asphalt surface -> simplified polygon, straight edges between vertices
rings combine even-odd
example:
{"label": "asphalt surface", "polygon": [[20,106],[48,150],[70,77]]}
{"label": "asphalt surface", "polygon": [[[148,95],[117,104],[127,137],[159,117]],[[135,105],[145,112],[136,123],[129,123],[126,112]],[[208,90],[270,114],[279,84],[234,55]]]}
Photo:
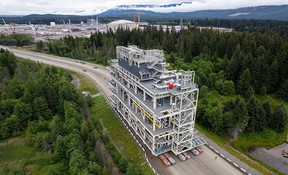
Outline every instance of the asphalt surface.
{"label": "asphalt surface", "polygon": [[[262,148],[257,148],[253,151],[250,154],[254,157],[282,172],[283,173],[288,175],[288,159],[282,156],[282,151],[285,150],[285,147],[281,149],[282,148],[278,149],[276,148],[278,147],[270,149]],[[278,146],[281,147],[283,147],[283,145]]]}
{"label": "asphalt surface", "polygon": [[[156,157],[152,156],[148,156],[151,164],[158,174],[165,175],[224,175],[232,175],[245,174],[230,163],[226,161],[208,148],[204,146],[203,147],[204,152],[198,156],[195,156],[190,153],[191,159],[181,162],[178,158],[171,154],[177,162],[176,165],[171,166],[166,168],[160,160]],[[18,57],[38,62],[56,66],[60,67],[74,71],[79,72],[85,75],[97,84],[98,88],[108,97],[110,97],[111,93],[109,89],[108,80],[111,80],[110,72],[104,67],[93,64],[66,58],[44,54],[33,52],[28,51],[24,50],[10,49],[6,47],[0,46],[1,47],[9,50],[15,54]],[[216,155],[217,157],[216,161],[215,159]]]}
{"label": "asphalt surface", "polygon": [[[197,156],[195,156],[190,152],[187,153],[192,157],[188,160],[181,162],[176,156],[171,153],[169,154],[176,160],[176,164],[167,168],[164,165],[159,159],[158,157],[150,157],[150,161],[153,166],[155,169],[159,174],[172,175],[243,175],[244,173],[240,171],[221,157],[205,146],[202,146],[203,153]],[[216,159],[214,158],[217,157]]]}

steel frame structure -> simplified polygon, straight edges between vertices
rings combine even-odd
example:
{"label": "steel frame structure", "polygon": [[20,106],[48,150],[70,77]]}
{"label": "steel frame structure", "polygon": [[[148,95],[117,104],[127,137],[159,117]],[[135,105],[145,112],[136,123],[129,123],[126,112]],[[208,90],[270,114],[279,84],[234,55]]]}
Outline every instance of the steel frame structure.
{"label": "steel frame structure", "polygon": [[166,71],[167,64],[162,51],[158,50],[142,50],[134,46],[127,47],[117,46],[117,60],[111,60],[111,71],[112,79],[110,82],[110,89],[113,95],[111,97],[114,106],[121,115],[144,143],[150,149],[152,154],[156,156],[171,150],[176,155],[196,147],[204,143],[192,141],[197,138],[194,130],[199,90],[197,84],[194,83],[195,71]]}

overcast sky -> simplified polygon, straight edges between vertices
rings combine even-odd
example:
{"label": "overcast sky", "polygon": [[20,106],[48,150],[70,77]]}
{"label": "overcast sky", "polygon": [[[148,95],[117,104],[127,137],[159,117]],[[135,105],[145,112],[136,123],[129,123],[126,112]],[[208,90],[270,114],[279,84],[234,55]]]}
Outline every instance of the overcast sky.
{"label": "overcast sky", "polygon": [[184,4],[180,6],[167,8],[160,8],[146,9],[161,12],[169,12],[173,11],[184,12],[201,10],[212,9],[227,9],[243,7],[251,6],[266,5],[277,5],[288,4],[288,0],[0,0],[0,15],[14,15],[41,14],[53,13],[62,14],[75,14],[79,11],[86,10],[81,14],[96,14],[113,7],[120,5],[143,4],[150,4],[161,5],[174,3],[189,2],[193,2],[190,4]]}

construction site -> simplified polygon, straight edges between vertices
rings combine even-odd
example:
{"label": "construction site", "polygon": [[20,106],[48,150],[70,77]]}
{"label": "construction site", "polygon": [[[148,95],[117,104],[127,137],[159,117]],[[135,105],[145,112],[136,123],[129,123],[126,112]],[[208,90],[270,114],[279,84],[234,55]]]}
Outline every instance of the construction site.
{"label": "construction site", "polygon": [[[123,19],[110,22],[106,24],[99,22],[98,18],[92,18],[87,20],[87,22],[82,22],[77,24],[73,23],[69,20],[65,21],[64,19],[61,24],[57,24],[52,21],[49,25],[43,24],[39,24],[35,25],[30,23],[28,24],[19,24],[13,23],[7,24],[3,18],[2,21],[2,25],[0,25],[0,34],[7,35],[16,34],[14,33],[21,34],[27,34],[33,37],[36,41],[41,40],[59,39],[66,36],[85,37],[90,37],[91,33],[99,32],[104,33],[111,30],[114,32],[118,29],[121,28],[125,30],[130,30],[137,29],[144,30],[149,24],[145,22],[136,21],[124,20]],[[165,32],[168,28],[170,30],[174,27],[175,31],[179,31],[184,28],[187,28],[187,26],[173,26],[162,25],[161,27]],[[159,29],[160,29],[160,25],[152,25]]]}
{"label": "construction site", "polygon": [[49,25],[45,24],[39,24],[35,25],[30,23],[29,21],[29,24],[17,24],[13,23],[7,24],[3,18],[2,21],[3,25],[0,25],[0,34],[6,35],[15,34],[15,33],[20,34],[27,34],[31,36],[36,40],[34,41],[44,40],[42,41],[53,39],[58,39],[62,38],[66,36],[83,37],[90,37],[91,33],[100,32],[106,32],[107,28],[107,24],[101,24],[98,22],[98,18],[95,19],[91,18],[93,19],[88,19],[87,22],[83,22],[76,24],[73,23],[69,20],[64,21],[60,24],[56,24],[55,22],[51,21]]}
{"label": "construction site", "polygon": [[[189,27],[183,25],[182,20],[179,25],[174,26],[164,25],[150,25],[149,23],[140,21],[140,14],[138,14],[138,21],[136,21],[136,17],[133,21],[127,20],[123,20],[123,19],[110,22],[106,24],[104,23],[99,23],[98,17],[89,19],[86,21],[81,21],[81,23],[74,23],[69,20],[62,20],[62,23],[55,24],[52,20],[49,25],[45,24],[37,24],[37,25],[29,23],[27,24],[6,23],[5,19],[1,19],[2,25],[0,24],[0,35],[23,34],[27,34],[33,37],[36,42],[41,40],[45,41],[53,39],[59,39],[68,36],[81,37],[85,37],[89,38],[93,33],[98,32],[104,33],[111,30],[114,32],[119,28],[126,30],[130,30],[137,29],[144,30],[148,26],[155,26],[158,30],[162,29],[164,31],[173,29],[178,32],[182,29],[186,29]],[[216,30],[220,32],[231,32],[231,29],[212,27],[211,29]],[[197,27],[201,30],[208,27]]]}
{"label": "construction site", "polygon": [[183,155],[188,158],[186,152],[200,146],[204,144],[204,140],[197,136],[194,129],[196,114],[199,90],[197,85],[194,81],[195,75],[195,71],[185,71],[167,70],[168,62],[167,64],[162,50],[143,50],[133,46],[125,47],[121,46],[117,46],[116,51],[117,59],[111,61],[111,71],[112,79],[110,82],[110,89],[112,92],[112,99],[115,108],[149,149],[154,156],[160,155],[161,161],[164,155],[172,165],[173,163],[168,159],[170,155],[164,154],[171,151],[178,157]]}

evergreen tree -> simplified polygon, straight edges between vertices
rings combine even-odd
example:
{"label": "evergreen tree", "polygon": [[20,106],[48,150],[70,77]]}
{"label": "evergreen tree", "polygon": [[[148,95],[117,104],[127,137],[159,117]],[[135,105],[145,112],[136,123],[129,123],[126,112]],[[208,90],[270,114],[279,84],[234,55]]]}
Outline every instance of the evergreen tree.
{"label": "evergreen tree", "polygon": [[278,107],[275,111],[273,115],[273,127],[276,131],[280,133],[281,132],[283,132],[287,123],[287,116],[284,108],[282,105]]}
{"label": "evergreen tree", "polygon": [[12,76],[14,75],[14,72],[17,66],[16,61],[16,57],[11,53],[1,48],[0,51],[0,67],[5,68],[7,68],[8,71],[11,77]]}
{"label": "evergreen tree", "polygon": [[247,109],[249,118],[248,125],[247,129],[245,129],[249,132],[253,132],[256,131],[256,127],[258,127],[257,124],[257,118],[258,108],[258,104],[254,96],[252,96],[252,98],[251,96],[247,102]]}
{"label": "evergreen tree", "polygon": [[174,55],[172,51],[169,58],[169,62],[173,64],[174,64],[176,60]]}
{"label": "evergreen tree", "polygon": [[281,85],[278,93],[280,96],[282,98],[287,101],[288,101],[288,77]]}
{"label": "evergreen tree", "polygon": [[45,46],[43,41],[41,40],[42,41],[38,41],[36,44],[36,51],[38,52],[42,52],[43,51]]}
{"label": "evergreen tree", "polygon": [[264,117],[266,122],[266,126],[271,128],[272,130],[273,128],[272,124],[273,122],[272,118],[273,118],[271,110],[271,105],[269,101],[267,101],[263,103],[262,106],[265,113],[265,116]]}
{"label": "evergreen tree", "polygon": [[235,119],[234,123],[236,120],[237,124],[238,124],[242,125],[240,126],[243,130],[247,127],[249,118],[248,113],[247,107],[245,101],[242,99],[238,97],[235,101],[233,109],[233,113],[235,117]]}
{"label": "evergreen tree", "polygon": [[207,118],[208,121],[211,127],[210,129],[215,133],[216,133],[220,132],[221,126],[222,126],[224,121],[223,118],[223,112],[220,106],[216,106],[218,107],[212,107],[209,109],[207,109],[205,114],[204,117]]}
{"label": "evergreen tree", "polygon": [[28,125],[28,121],[32,119],[32,113],[33,111],[30,105],[22,102],[20,101],[19,103],[15,105],[13,112],[14,115],[18,116],[20,125],[21,126],[20,128],[21,130],[26,128]]}
{"label": "evergreen tree", "polygon": [[239,80],[237,84],[237,89],[239,93],[240,94],[244,96],[245,97],[250,97],[248,96],[252,94],[248,92],[251,91],[251,78],[249,69],[245,69],[239,78]]}

